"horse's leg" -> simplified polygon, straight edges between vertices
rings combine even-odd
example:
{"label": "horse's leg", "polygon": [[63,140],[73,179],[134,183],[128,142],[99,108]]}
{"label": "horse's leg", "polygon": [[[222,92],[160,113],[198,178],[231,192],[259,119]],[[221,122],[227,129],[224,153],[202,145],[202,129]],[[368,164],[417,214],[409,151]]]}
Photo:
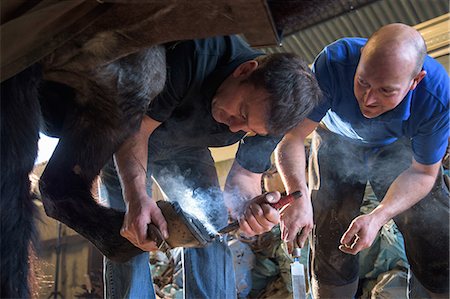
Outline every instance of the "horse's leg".
{"label": "horse's leg", "polygon": [[1,283],[0,298],[29,298],[31,291],[29,284],[29,249],[36,236],[34,217],[35,209],[30,194],[30,186],[29,173],[32,171],[37,154],[40,122],[40,110],[37,91],[41,76],[41,68],[35,65],[14,76],[1,84],[1,172],[0,176],[1,186],[0,205],[1,221],[0,225],[1,247],[0,261],[1,265]]}
{"label": "horse's leg", "polygon": [[90,191],[93,180],[100,170],[114,151],[117,143],[109,142],[101,128],[91,130],[72,132],[66,132],[61,138],[40,180],[40,186],[47,215],[64,223],[82,235],[90,241],[107,257],[116,261],[124,261],[141,252],[124,238],[119,235],[123,220],[123,212],[118,211],[100,206],[93,199]]}
{"label": "horse's leg", "polygon": [[93,180],[124,139],[138,129],[144,112],[150,100],[163,88],[165,77],[164,53],[160,47],[142,53],[124,58],[114,64],[101,69],[87,82],[90,87],[88,98],[78,98],[79,105],[66,115],[60,141],[41,178],[40,185],[45,209],[48,215],[66,224],[91,241],[105,256],[116,261],[125,261],[142,251],[120,236],[124,213],[100,206],[93,199],[90,191]]}

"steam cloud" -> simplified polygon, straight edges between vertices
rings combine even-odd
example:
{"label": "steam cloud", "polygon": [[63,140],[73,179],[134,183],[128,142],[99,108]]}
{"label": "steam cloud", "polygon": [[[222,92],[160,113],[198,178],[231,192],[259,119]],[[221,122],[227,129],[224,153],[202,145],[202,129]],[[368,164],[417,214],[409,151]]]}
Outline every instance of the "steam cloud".
{"label": "steam cloud", "polygon": [[167,200],[173,202],[177,202],[183,210],[185,212],[197,218],[211,234],[216,234],[227,222],[227,211],[222,199],[223,197],[221,190],[213,187],[206,190],[201,188],[192,188],[185,177],[189,177],[189,173],[183,176],[172,171],[163,170],[156,180],[154,177],[153,179],[160,188]]}

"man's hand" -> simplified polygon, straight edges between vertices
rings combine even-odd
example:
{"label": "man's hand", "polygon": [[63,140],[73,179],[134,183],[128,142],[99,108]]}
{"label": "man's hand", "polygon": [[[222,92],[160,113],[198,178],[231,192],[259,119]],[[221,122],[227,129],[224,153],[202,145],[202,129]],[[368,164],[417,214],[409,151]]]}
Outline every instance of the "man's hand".
{"label": "man's hand", "polygon": [[383,224],[378,221],[377,217],[372,214],[368,214],[366,215],[361,215],[354,219],[347,230],[343,235],[341,239],[341,245],[339,247],[340,250],[346,253],[355,255],[359,252],[371,246]]}
{"label": "man's hand", "polygon": [[122,236],[129,240],[135,246],[145,251],[152,251],[158,249],[154,241],[150,241],[147,237],[147,229],[149,224],[152,223],[160,230],[162,235],[165,239],[168,238],[167,222],[161,212],[161,211],[152,198],[145,196],[148,198],[143,198],[139,200],[135,200],[128,204],[122,228],[120,232]]}
{"label": "man's hand", "polygon": [[269,231],[277,224],[279,223],[280,217],[278,210],[270,206],[270,203],[274,203],[279,201],[281,197],[280,192],[270,192],[265,194],[257,196],[250,201],[245,211],[243,216],[239,220],[240,225],[240,229],[245,235],[250,236],[258,235]]}
{"label": "man's hand", "polygon": [[302,248],[310,233],[313,227],[313,211],[311,201],[305,197],[305,193],[301,198],[295,200],[288,206],[281,210],[281,237],[283,241],[288,242],[296,242]]}
{"label": "man's hand", "polygon": [[399,175],[390,186],[385,196],[380,203],[370,214],[360,216],[354,219],[347,230],[341,238],[341,246],[338,248],[345,253],[356,254],[360,251],[371,246],[380,228],[391,219],[410,208],[428,194],[432,188],[442,163],[439,161],[431,165],[425,165],[418,162],[413,158],[411,166]]}

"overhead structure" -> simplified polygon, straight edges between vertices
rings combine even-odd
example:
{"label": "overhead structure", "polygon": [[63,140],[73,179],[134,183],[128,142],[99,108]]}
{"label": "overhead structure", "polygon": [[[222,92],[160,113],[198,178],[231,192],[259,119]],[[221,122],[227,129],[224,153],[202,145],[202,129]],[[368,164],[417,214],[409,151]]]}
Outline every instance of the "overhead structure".
{"label": "overhead structure", "polygon": [[[448,51],[449,31],[449,2],[445,0],[434,0],[430,1],[416,0],[381,0],[366,2],[358,7],[352,3],[361,1],[344,1],[337,1],[341,2],[342,8],[346,8],[343,14],[339,14],[329,17],[324,13],[321,19],[316,22],[306,23],[302,26],[298,26],[289,30],[285,30],[285,34],[282,40],[282,47],[269,47],[264,49],[267,53],[284,52],[293,52],[304,58],[308,63],[312,63],[317,54],[328,44],[342,37],[367,37],[380,27],[390,23],[400,22],[408,25],[415,26],[421,32],[425,39],[428,47],[429,53],[432,57],[438,57],[445,55],[442,49],[447,45]],[[440,48],[442,52],[436,52],[436,47]],[[314,19],[315,13],[311,12],[311,18]],[[319,9],[317,14],[321,15],[323,11]]]}
{"label": "overhead structure", "polygon": [[[153,45],[175,40],[199,38],[216,35],[243,34],[249,43],[255,47],[273,46],[280,44],[282,32],[289,33],[325,20],[373,2],[377,0],[319,0],[315,1],[305,0],[237,0],[233,1],[221,0],[177,1],[173,0],[159,1],[102,0],[95,1],[89,0],[54,1],[40,0],[26,1],[4,0],[0,2],[1,22],[0,30],[1,34],[1,81],[9,78],[62,46],[69,41],[73,41],[80,32],[92,31],[92,35],[107,30],[113,30],[128,42],[134,43],[137,49],[145,45]],[[79,41],[81,48],[84,41]],[[123,55],[130,53],[119,53]]]}

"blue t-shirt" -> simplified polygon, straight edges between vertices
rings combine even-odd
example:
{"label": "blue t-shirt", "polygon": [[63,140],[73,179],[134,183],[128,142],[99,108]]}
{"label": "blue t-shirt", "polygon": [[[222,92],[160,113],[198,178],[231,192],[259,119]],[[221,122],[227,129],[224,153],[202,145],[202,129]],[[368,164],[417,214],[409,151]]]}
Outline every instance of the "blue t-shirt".
{"label": "blue t-shirt", "polygon": [[357,66],[360,58],[360,50],[368,40],[363,38],[343,38],[327,46],[317,57],[313,65],[313,70],[324,93],[324,99],[307,118],[316,122],[322,121],[330,131],[348,138],[353,142],[375,147],[390,144],[403,136],[410,138],[415,160],[422,164],[430,165],[439,161],[445,154],[449,136],[449,78],[444,68],[436,61],[429,56],[425,59],[423,68],[427,73],[414,90],[410,91],[396,108],[372,119],[363,116],[354,93],[353,84]]}

